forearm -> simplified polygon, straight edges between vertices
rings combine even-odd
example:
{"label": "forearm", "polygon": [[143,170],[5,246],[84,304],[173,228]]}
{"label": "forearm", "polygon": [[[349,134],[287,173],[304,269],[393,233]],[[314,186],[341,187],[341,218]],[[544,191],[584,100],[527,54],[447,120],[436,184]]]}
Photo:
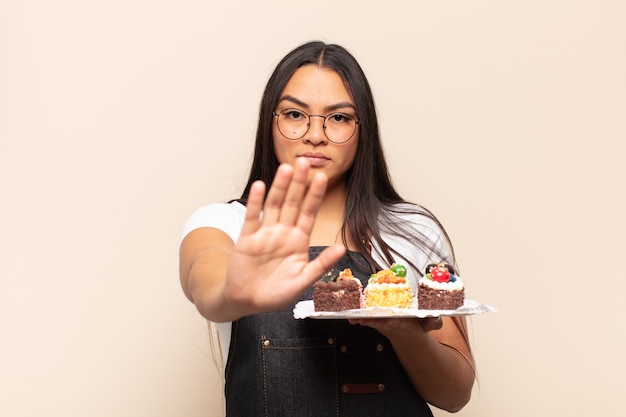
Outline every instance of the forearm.
{"label": "forearm", "polygon": [[233,321],[250,313],[243,308],[227,298],[225,289],[227,268],[224,266],[220,266],[220,262],[210,264],[198,260],[192,267],[188,277],[187,291],[187,295],[202,316],[208,320],[216,322],[222,322]]}
{"label": "forearm", "polygon": [[[281,310],[293,302],[326,271],[330,269],[344,253],[344,247],[338,244],[327,248],[316,258],[309,263],[308,242],[305,235],[296,230],[291,232],[291,242],[285,232],[284,227],[278,226],[269,233],[259,233],[259,237],[246,239],[240,237],[237,248],[228,236],[219,230],[207,228],[194,230],[183,240],[181,248],[180,274],[183,291],[206,319],[218,322],[232,321],[247,315],[263,312]],[[268,243],[273,241],[275,247],[267,247]]]}
{"label": "forearm", "polygon": [[422,334],[416,333],[394,338],[390,340],[399,359],[412,382],[415,388],[426,401],[439,408],[452,412],[458,411],[466,405],[470,398],[475,375],[471,358],[466,356],[455,348],[439,342],[431,333]]}
{"label": "forearm", "polygon": [[[186,296],[196,307],[202,316],[211,321],[220,322],[232,321],[244,316],[247,312],[241,307],[229,302],[225,292],[227,272],[234,243],[223,232],[212,229],[205,228],[193,231],[184,239],[181,246],[179,271],[182,288]],[[211,247],[205,242],[212,242]]]}

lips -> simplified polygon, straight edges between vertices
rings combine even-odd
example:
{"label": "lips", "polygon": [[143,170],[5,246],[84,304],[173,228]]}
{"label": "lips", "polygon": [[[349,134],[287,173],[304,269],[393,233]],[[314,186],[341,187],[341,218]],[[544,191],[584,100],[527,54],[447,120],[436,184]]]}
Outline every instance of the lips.
{"label": "lips", "polygon": [[329,161],[330,161],[330,158],[324,155],[325,154],[308,152],[303,154],[299,155],[299,157],[307,159],[312,167],[320,167],[324,165]]}

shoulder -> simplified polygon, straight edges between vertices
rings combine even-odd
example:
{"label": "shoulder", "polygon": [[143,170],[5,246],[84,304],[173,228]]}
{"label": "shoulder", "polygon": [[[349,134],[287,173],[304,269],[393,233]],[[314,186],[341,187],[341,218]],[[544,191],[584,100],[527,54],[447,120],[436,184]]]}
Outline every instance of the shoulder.
{"label": "shoulder", "polygon": [[195,210],[186,222],[183,228],[182,239],[193,230],[203,227],[210,227],[220,229],[226,233],[236,242],[238,238],[245,219],[246,207],[238,201],[227,203],[215,203],[203,206]]}

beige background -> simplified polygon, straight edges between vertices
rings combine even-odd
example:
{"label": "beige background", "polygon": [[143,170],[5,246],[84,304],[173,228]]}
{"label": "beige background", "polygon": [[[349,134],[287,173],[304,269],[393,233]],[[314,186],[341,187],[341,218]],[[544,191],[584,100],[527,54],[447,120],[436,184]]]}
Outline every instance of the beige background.
{"label": "beige background", "polygon": [[195,0],[0,0],[0,416],[219,416],[221,411],[221,382],[211,360],[206,325],[180,292],[177,273],[177,246],[183,222],[198,205],[239,196],[250,162],[257,107],[264,83],[280,57],[301,42],[315,38],[344,44],[358,57],[371,81],[379,109],[384,141],[397,186],[407,199],[425,204],[441,218],[454,240],[469,297],[498,307],[499,312],[471,318],[472,338],[481,380],[462,416],[622,415],[626,350],[623,294],[626,289],[624,270],[626,111],[626,3],[622,1],[408,1],[404,2],[318,1],[215,2]]}

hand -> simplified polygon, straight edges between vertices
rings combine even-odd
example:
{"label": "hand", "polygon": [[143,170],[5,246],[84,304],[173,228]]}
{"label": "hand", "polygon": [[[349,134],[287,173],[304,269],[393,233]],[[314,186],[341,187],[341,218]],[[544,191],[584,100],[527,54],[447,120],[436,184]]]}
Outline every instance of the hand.
{"label": "hand", "polygon": [[306,184],[310,168],[308,161],[297,159],[295,166],[281,165],[278,169],[266,199],[264,203],[265,185],[259,181],[254,183],[250,189],[244,226],[230,259],[224,291],[225,300],[247,314],[282,309],[294,301],[309,286],[334,265],[345,252],[343,246],[337,245],[327,248],[313,261],[309,263],[309,243],[316,216],[324,196],[327,180],[324,174],[318,173],[312,177],[311,184]]}
{"label": "hand", "polygon": [[433,330],[438,330],[442,328],[443,324],[441,317],[427,317],[425,318],[378,318],[356,319],[349,319],[350,324],[370,327],[377,330],[391,340],[396,337],[404,337],[408,336],[415,337],[424,336],[429,332]]}

